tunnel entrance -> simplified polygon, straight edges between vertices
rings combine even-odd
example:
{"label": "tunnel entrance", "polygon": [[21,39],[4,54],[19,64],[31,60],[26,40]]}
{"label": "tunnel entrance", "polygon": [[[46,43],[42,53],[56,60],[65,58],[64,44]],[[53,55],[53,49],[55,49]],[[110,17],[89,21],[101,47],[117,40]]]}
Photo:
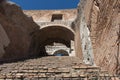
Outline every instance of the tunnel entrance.
{"label": "tunnel entrance", "polygon": [[[63,44],[68,50],[68,52],[64,50],[61,51],[60,49],[62,49],[65,47],[59,47],[59,51],[58,51],[51,55],[55,56],[59,56],[57,55],[62,56],[69,56],[69,54],[71,54],[73,50],[74,49],[72,49],[74,45],[72,45],[74,41],[74,32],[66,27],[62,26],[48,26],[46,27],[45,27],[34,33],[33,36],[32,47],[33,45],[32,49],[30,49],[32,53],[31,54],[35,55],[35,54],[40,57],[47,56],[49,56],[48,52],[46,50],[46,46],[48,45],[53,46],[54,43]],[[56,49],[53,48],[53,53]]]}
{"label": "tunnel entrance", "polygon": [[[71,48],[72,47],[67,47],[67,46],[61,43],[55,43],[55,42],[51,45],[49,45],[45,46],[46,51],[48,55],[60,56],[65,56],[67,54],[69,56]],[[64,55],[65,51],[67,53]],[[57,53],[55,52],[58,51]],[[55,55],[55,54],[56,54],[57,55]]]}
{"label": "tunnel entrance", "polygon": [[69,53],[67,51],[63,50],[59,50],[55,51],[53,55],[56,56],[69,56]]}

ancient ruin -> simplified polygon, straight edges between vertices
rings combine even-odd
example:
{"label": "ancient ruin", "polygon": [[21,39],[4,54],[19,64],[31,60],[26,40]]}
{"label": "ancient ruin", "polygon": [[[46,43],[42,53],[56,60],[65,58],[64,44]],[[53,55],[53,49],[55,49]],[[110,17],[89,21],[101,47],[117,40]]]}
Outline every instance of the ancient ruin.
{"label": "ancient ruin", "polygon": [[8,79],[11,80],[42,80],[120,80],[120,0],[81,0],[76,9],[54,10],[22,10],[19,6],[14,3],[10,2],[6,0],[1,0],[0,3],[0,64],[0,80],[4,80]]}

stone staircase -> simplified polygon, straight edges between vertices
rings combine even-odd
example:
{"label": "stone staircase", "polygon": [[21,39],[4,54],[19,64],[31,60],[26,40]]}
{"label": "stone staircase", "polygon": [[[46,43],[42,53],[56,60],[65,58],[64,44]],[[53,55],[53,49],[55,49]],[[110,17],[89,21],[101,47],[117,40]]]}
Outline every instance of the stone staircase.
{"label": "stone staircase", "polygon": [[82,63],[82,62],[79,58],[73,57],[58,57],[53,56],[49,57],[46,57],[34,59],[25,60],[25,61],[11,63],[7,63],[0,65],[0,80],[119,80],[118,76],[109,74],[107,71],[102,71],[99,67],[95,66],[86,65]]}

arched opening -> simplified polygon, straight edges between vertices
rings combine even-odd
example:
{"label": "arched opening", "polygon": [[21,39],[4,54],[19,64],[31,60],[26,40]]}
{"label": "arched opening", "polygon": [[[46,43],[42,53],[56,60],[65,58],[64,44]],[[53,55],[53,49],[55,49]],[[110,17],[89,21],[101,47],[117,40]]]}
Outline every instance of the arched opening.
{"label": "arched opening", "polygon": [[60,43],[64,44],[67,48],[72,49],[70,48],[74,46],[71,45],[71,40],[73,43],[74,39],[74,32],[67,28],[68,27],[60,26],[49,26],[45,27],[41,29],[33,34],[33,40],[31,44],[32,46],[30,49],[30,51],[31,55],[35,55],[36,53],[36,55],[41,57],[44,56],[48,56],[48,53],[46,51],[45,46],[50,45],[51,46],[55,43]]}
{"label": "arched opening", "polygon": [[55,51],[53,55],[56,56],[69,56],[69,53],[67,51],[63,50],[59,50]]}

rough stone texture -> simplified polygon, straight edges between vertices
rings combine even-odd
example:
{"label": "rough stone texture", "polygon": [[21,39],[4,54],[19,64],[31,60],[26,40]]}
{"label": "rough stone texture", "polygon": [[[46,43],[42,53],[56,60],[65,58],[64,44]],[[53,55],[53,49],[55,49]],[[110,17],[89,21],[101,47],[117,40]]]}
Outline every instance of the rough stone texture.
{"label": "rough stone texture", "polygon": [[32,16],[34,21],[37,22],[51,22],[52,15],[55,14],[62,14],[63,16],[62,22],[63,21],[74,21],[76,17],[77,13],[77,10],[75,9],[69,9],[67,10],[24,10],[24,13],[30,16]]}
{"label": "rough stone texture", "polygon": [[[120,48],[118,47],[120,47],[119,43],[120,45],[120,40],[119,36],[120,36],[119,30],[120,26],[120,12],[119,14],[120,8],[120,1],[118,0],[101,0],[101,4],[99,3],[100,6],[98,6],[100,10],[99,15],[97,19],[98,20],[97,22],[97,26],[96,31],[97,29],[96,38],[97,36],[95,44],[96,49],[95,50],[96,64],[112,72],[115,72],[119,74],[120,76]],[[98,4],[98,1],[97,2]]]}
{"label": "rough stone texture", "polygon": [[93,56],[93,50],[91,41],[90,36],[90,32],[87,26],[87,23],[85,17],[84,10],[85,6],[84,6],[86,1],[81,1],[80,5],[79,3],[78,14],[78,19],[77,17],[76,22],[77,26],[75,26],[80,28],[76,30],[79,30],[80,33],[78,34],[80,34],[81,44],[83,56],[83,60],[85,64],[89,64],[94,65],[94,58],[93,60],[94,56],[93,58],[94,54]]}
{"label": "rough stone texture", "polygon": [[[5,61],[5,59],[10,59],[10,62],[13,59],[25,58],[29,58],[29,56],[39,56],[41,57],[42,55],[45,56],[47,55],[45,51],[45,45],[50,44],[54,41],[63,43],[67,45],[67,47],[70,47],[71,41],[71,40],[76,41],[77,36],[73,35],[75,34],[74,27],[72,24],[76,17],[77,11],[76,9],[64,10],[44,10],[46,11],[40,10],[36,10],[24,11],[24,13],[22,12],[21,8],[16,5],[16,4],[11,2],[3,1],[0,5],[0,23],[2,27],[4,32],[6,32],[6,36],[7,35],[10,42],[5,47],[2,42],[1,49],[1,59],[1,60]],[[57,22],[51,21],[53,13],[54,14],[61,14],[62,16],[62,20],[58,20]],[[26,14],[33,17],[33,19],[30,17],[26,17],[26,16],[25,14]],[[33,21],[34,20],[37,24],[36,25]],[[38,22],[42,22],[40,24],[40,26]],[[41,29],[41,26],[45,26],[43,27]],[[77,47],[78,47],[78,45],[74,45]],[[79,50],[77,52],[81,53],[79,51]],[[2,39],[1,39],[2,41],[4,40]],[[1,36],[4,34],[0,35]],[[78,40],[76,43],[77,44]],[[3,54],[4,52],[4,55],[2,55]],[[44,37],[43,35],[44,33]],[[49,32],[51,33],[48,33]]]}
{"label": "rough stone texture", "polygon": [[119,74],[120,74],[120,49],[119,40],[120,32],[119,34],[120,22],[120,1],[118,0],[87,0],[83,1],[85,4],[83,11],[85,15],[85,20],[86,18],[87,25],[91,33],[91,38],[93,46],[94,55],[95,59],[94,58],[96,65],[97,65],[107,70],[112,73],[113,72]]}
{"label": "rough stone texture", "polygon": [[81,60],[79,58],[75,57],[56,57],[54,56],[50,57],[50,56],[48,57],[39,58],[35,59],[31,59],[20,62],[8,63],[1,65],[0,66],[0,78],[1,80],[5,79],[9,80],[8,79],[12,80],[11,79],[19,80],[17,79],[21,80],[23,79],[32,80],[30,79],[35,80],[66,80],[88,80],[88,79],[92,80],[96,79],[103,80],[107,79],[108,80],[119,80],[115,74],[113,78],[113,75],[109,74],[104,71],[100,70],[100,68],[98,67],[94,67],[87,65],[83,64]]}
{"label": "rough stone texture", "polygon": [[[76,27],[75,29],[75,24],[73,23],[76,18],[77,14],[77,10],[75,9],[67,9],[63,10],[24,10],[24,13],[28,15],[33,17],[34,21],[39,25],[40,25],[40,30],[34,34],[36,36],[36,40],[35,38],[33,44],[37,44],[35,45],[33,45],[35,49],[31,51],[35,51],[32,53],[40,52],[38,51],[43,50],[38,54],[43,54],[44,51],[46,51],[41,49],[45,49],[40,47],[41,46],[45,46],[46,44],[50,44],[54,42],[59,42],[65,44],[68,48],[72,47],[76,49],[74,50],[76,51],[72,50],[68,52],[71,53],[73,51],[75,56],[80,56],[78,57],[82,58],[81,47],[79,44],[80,44],[79,31]],[[55,14],[60,14],[62,15],[62,19],[53,21],[51,21],[52,17]],[[70,41],[73,41],[75,45],[73,46],[68,46],[71,45]],[[40,38],[41,36],[42,38],[42,39]],[[43,35],[44,33],[44,37]]]}
{"label": "rough stone texture", "polygon": [[0,26],[0,57],[4,57],[3,56],[5,52],[5,49],[4,51],[5,47],[7,47],[9,45],[10,41],[5,31],[1,25]]}
{"label": "rough stone texture", "polygon": [[82,46],[82,48],[84,60],[82,60],[86,63],[84,64],[89,64],[94,65],[93,54],[93,50],[90,37],[90,32],[83,17],[81,17],[80,27],[80,31]]}
{"label": "rough stone texture", "polygon": [[[18,6],[12,3],[4,1],[5,2],[0,3],[0,25],[1,23],[0,28],[0,47],[1,45],[0,50],[0,60],[4,60],[4,62],[7,58],[7,60],[12,59],[10,60],[15,59],[17,59],[22,58],[31,54],[27,53],[29,52],[29,50],[31,42],[31,36],[32,38],[31,33],[34,32],[38,28],[37,24],[34,23],[32,19],[26,16]],[[3,54],[4,52],[4,56]]]}
{"label": "rough stone texture", "polygon": [[[111,73],[115,73],[119,75],[120,75],[120,5],[120,1],[118,0],[81,0],[81,3],[78,8],[78,15],[75,14],[77,14],[76,9],[74,10],[50,10],[43,11],[35,10],[37,11],[30,10],[32,11],[26,11],[22,12],[21,8],[12,3],[7,2],[1,0],[0,3],[0,60],[9,60],[23,58],[31,56],[35,56],[39,51],[39,56],[41,56],[42,52],[45,52],[45,45],[50,44],[53,42],[57,41],[61,43],[63,43],[69,46],[70,46],[70,41],[73,40],[75,41],[75,45],[76,55],[78,57],[82,60],[84,56],[84,61],[86,64],[89,63],[92,65],[95,64],[103,69],[107,70]],[[63,26],[57,25],[53,25],[54,21],[51,26],[48,26],[41,30],[40,31],[41,27],[34,23],[31,17],[27,17],[24,13],[28,14],[28,15],[32,16],[35,22],[51,22],[52,13],[53,14],[63,14],[63,18],[62,21],[71,21],[69,28],[68,29],[65,25]],[[3,72],[6,72],[4,71],[6,67],[7,66],[2,65]],[[18,72],[17,76],[21,75]],[[36,71],[32,70],[36,73],[38,73]],[[56,58],[52,59],[55,60]],[[47,62],[46,59],[45,62]],[[65,60],[64,63],[66,63]],[[82,46],[82,51],[81,49]],[[31,62],[34,63],[36,62]],[[49,64],[44,64],[47,65]]]}

